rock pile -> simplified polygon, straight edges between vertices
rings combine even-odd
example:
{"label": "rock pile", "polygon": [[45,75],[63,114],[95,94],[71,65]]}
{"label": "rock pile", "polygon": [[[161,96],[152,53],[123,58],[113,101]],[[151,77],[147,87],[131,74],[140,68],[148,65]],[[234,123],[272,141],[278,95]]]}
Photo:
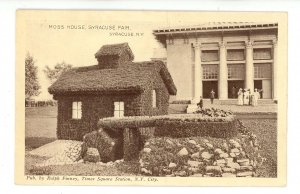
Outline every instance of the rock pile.
{"label": "rock pile", "polygon": [[[257,148],[251,143],[253,138],[247,135],[242,135],[234,139],[223,139],[223,140],[211,138],[209,140],[199,137],[174,139],[168,138],[155,138],[149,139],[145,146],[144,150],[141,154],[140,158],[140,170],[142,174],[152,176],[185,176],[208,177],[252,177],[257,176],[256,169],[262,164],[257,161],[261,161],[262,159]],[[146,150],[151,150],[151,152],[144,151]]]}

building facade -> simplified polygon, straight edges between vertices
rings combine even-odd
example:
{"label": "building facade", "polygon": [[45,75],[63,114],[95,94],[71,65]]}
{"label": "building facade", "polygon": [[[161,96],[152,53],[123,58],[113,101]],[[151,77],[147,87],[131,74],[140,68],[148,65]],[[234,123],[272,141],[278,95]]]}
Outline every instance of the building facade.
{"label": "building facade", "polygon": [[[215,93],[215,97],[221,100],[225,100],[237,97],[238,88],[249,89],[253,92],[255,87],[261,91],[261,98],[266,99],[277,99],[277,74],[278,64],[276,58],[278,54],[277,43],[278,23],[207,23],[198,26],[171,28],[165,28],[154,30],[153,33],[156,38],[163,46],[166,51],[166,57],[162,57],[163,60],[167,60],[166,64],[172,76],[177,88],[176,100],[192,100],[192,102],[198,102],[200,97],[209,98],[212,89]],[[159,58],[154,56],[155,59]]]}

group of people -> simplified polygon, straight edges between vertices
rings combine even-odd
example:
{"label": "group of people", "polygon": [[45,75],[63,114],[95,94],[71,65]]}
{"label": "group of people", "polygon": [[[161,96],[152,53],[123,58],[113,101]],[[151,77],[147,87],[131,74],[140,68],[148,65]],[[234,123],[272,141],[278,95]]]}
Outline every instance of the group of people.
{"label": "group of people", "polygon": [[250,89],[244,89],[240,88],[237,94],[238,95],[237,100],[238,98],[238,105],[250,105],[257,106],[257,102],[259,98],[260,100],[260,91],[257,91],[259,90],[255,88],[255,89],[253,93],[251,93]]}

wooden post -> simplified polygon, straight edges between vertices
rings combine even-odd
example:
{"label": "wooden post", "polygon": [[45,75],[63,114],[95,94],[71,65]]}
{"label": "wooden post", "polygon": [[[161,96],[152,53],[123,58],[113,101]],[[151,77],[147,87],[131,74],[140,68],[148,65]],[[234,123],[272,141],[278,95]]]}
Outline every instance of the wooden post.
{"label": "wooden post", "polygon": [[125,128],[123,134],[124,132],[124,161],[135,161],[139,159],[139,152],[140,142],[141,136],[139,130],[136,128]]}

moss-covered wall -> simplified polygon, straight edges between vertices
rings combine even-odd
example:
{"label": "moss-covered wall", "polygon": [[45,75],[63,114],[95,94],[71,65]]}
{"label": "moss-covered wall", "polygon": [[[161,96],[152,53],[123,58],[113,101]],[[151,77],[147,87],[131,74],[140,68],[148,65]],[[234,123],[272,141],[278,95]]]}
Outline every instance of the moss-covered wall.
{"label": "moss-covered wall", "polygon": [[[87,133],[97,129],[97,123],[100,118],[109,117],[114,116],[114,101],[124,101],[125,110],[124,113],[125,116],[129,116],[140,115],[142,111],[141,98],[139,94],[115,94],[105,95],[95,95],[61,96],[57,96],[58,104],[58,111],[57,134],[58,139],[73,139],[82,140],[83,135]],[[82,119],[72,119],[72,101],[82,101]]]}

